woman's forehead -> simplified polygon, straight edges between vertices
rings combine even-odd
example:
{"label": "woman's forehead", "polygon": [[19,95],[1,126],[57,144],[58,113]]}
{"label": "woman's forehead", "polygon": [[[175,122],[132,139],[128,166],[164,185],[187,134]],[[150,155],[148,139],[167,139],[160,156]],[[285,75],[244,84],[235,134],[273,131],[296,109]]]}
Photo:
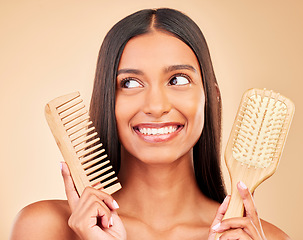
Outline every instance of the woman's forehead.
{"label": "woman's forehead", "polygon": [[163,64],[168,66],[173,65],[178,65],[182,64],[193,65],[195,69],[199,69],[199,65],[196,57],[194,53],[189,46],[179,39],[178,38],[166,33],[157,31],[153,31],[146,34],[140,35],[133,38],[127,43],[123,51],[120,61],[119,65],[119,69],[124,68],[145,67],[146,65],[150,66],[150,64],[157,66]]}

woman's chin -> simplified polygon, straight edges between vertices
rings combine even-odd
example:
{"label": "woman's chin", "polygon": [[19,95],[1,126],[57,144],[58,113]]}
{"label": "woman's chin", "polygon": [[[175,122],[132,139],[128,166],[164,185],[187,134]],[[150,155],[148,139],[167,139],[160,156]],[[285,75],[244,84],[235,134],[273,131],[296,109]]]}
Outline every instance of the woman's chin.
{"label": "woman's chin", "polygon": [[181,154],[179,149],[179,152],[178,149],[173,150],[169,150],[153,149],[149,150],[149,152],[146,148],[144,152],[138,152],[135,154],[137,159],[141,162],[148,165],[153,166],[163,166],[173,164],[177,162],[184,157],[186,157],[191,158],[191,154],[187,153]]}

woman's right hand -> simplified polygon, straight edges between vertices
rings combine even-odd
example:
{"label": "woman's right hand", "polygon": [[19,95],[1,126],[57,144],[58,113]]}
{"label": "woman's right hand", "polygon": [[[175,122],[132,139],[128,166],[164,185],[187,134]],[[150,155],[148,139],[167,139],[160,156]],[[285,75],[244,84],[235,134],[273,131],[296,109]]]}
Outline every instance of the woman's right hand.
{"label": "woman's right hand", "polygon": [[126,232],[122,222],[116,211],[118,205],[111,196],[99,190],[97,190],[91,187],[87,187],[80,198],[79,197],[75,188],[70,172],[66,163],[62,163],[62,174],[64,182],[67,199],[72,213],[69,219],[68,224],[73,231],[83,240],[118,240],[116,239],[122,240],[126,239]]}

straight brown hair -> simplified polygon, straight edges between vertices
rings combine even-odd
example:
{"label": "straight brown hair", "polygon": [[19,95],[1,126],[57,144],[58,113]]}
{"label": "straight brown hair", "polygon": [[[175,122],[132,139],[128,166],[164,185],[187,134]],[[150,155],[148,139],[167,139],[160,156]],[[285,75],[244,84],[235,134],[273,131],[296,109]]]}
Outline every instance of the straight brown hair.
{"label": "straight brown hair", "polygon": [[148,9],[139,11],[128,16],[115,24],[107,34],[101,46],[98,58],[94,84],[90,107],[90,116],[93,121],[111,161],[114,168],[118,174],[121,160],[120,151],[121,146],[118,137],[115,114],[115,109],[116,81],[118,65],[124,48],[127,42],[133,37],[147,33],[151,30],[151,25],[154,30],[164,31],[178,38],[190,47],[197,57],[200,66],[205,96],[205,121],[203,130],[201,135],[193,150],[195,175],[197,183],[202,193],[208,197],[218,202],[222,202],[226,194],[220,167],[221,157],[220,151],[221,145],[221,100],[220,93],[214,72],[207,44],[205,39],[199,27],[187,16],[179,11],[162,7],[161,9]]}

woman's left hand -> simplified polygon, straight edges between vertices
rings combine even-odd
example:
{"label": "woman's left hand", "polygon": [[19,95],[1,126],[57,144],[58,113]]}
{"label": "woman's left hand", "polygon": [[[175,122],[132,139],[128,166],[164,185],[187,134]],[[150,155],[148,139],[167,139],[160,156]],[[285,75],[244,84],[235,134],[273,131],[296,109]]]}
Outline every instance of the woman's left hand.
{"label": "woman's left hand", "polygon": [[220,240],[231,239],[244,240],[248,239],[259,240],[266,240],[266,238],[262,228],[261,222],[258,216],[257,212],[252,195],[247,188],[244,183],[240,182],[237,185],[239,193],[243,201],[244,206],[245,216],[243,217],[239,217],[222,220],[225,213],[227,209],[230,198],[230,196],[226,197],[226,198],[221,205],[218,210],[215,218],[211,226],[208,240],[214,240],[217,233],[223,234],[220,236]]}

